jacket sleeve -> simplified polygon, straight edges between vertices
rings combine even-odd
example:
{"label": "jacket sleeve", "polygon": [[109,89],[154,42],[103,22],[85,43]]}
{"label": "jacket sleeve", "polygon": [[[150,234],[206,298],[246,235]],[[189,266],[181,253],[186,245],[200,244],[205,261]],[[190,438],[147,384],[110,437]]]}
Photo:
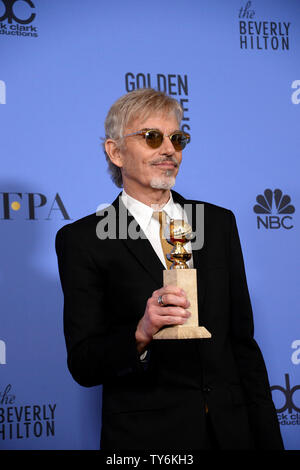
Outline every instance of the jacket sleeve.
{"label": "jacket sleeve", "polygon": [[67,350],[67,361],[70,372],[76,382],[83,386],[90,387],[131,374],[143,373],[148,363],[140,361],[136,345],[135,334],[137,323],[119,326],[113,324],[109,317],[110,313],[105,295],[105,273],[93,260],[87,243],[73,230],[72,224],[68,224],[58,231],[55,243],[61,283],[64,296],[64,331]]}
{"label": "jacket sleeve", "polygon": [[241,382],[248,407],[248,411],[249,421],[257,447],[263,449],[283,449],[283,445],[275,408],[272,399],[268,377],[263,357],[259,348],[254,338],[254,329],[252,308],[248,290],[243,258],[235,217],[231,211],[230,259],[230,284],[231,318],[231,337],[234,354]]}

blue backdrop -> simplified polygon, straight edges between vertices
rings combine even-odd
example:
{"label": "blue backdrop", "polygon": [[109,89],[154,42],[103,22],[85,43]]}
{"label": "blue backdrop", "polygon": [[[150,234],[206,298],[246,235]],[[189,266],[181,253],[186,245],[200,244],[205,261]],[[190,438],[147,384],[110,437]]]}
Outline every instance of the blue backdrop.
{"label": "blue backdrop", "polygon": [[101,386],[86,390],[75,383],[67,370],[62,323],[63,298],[59,282],[54,244],[55,234],[62,225],[95,211],[99,204],[111,202],[119,192],[108,176],[100,139],[104,135],[103,124],[108,108],[118,97],[135,88],[147,86],[163,89],[181,101],[185,109],[183,125],[193,135],[174,189],[187,197],[211,202],[233,210],[237,219],[244,255],[255,320],[255,335],[264,355],[286,449],[300,449],[299,230],[297,217],[299,205],[300,89],[299,57],[300,49],[300,3],[296,0],[186,0],[154,0],[148,5],[135,0],[106,2],[93,0],[0,0],[0,126],[1,148],[0,199],[0,288],[0,449],[98,449],[101,420]]}

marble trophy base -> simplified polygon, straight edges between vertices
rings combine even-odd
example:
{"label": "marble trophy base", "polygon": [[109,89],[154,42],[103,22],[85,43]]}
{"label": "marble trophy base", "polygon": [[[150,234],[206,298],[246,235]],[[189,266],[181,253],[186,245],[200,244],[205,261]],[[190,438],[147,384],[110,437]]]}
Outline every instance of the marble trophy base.
{"label": "marble trophy base", "polygon": [[211,334],[204,326],[199,326],[198,317],[197,283],[197,273],[196,269],[174,269],[170,270],[164,270],[163,275],[163,286],[170,285],[180,286],[186,293],[191,305],[188,309],[191,313],[191,315],[183,325],[170,326],[164,327],[153,336],[153,339],[179,339],[202,338],[211,338]]}

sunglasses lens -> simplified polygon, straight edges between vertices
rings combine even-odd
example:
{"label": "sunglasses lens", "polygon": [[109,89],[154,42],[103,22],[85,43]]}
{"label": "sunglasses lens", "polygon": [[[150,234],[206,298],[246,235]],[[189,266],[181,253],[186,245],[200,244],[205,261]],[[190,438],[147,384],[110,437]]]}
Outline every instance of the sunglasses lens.
{"label": "sunglasses lens", "polygon": [[[156,130],[149,130],[144,133],[143,134],[146,140],[146,142],[150,147],[154,149],[159,148],[163,141],[164,135],[160,131]],[[169,137],[176,151],[180,151],[184,149],[186,145],[190,140],[190,137],[188,133],[178,131],[171,135]]]}
{"label": "sunglasses lens", "polygon": [[189,140],[187,136],[183,133],[177,132],[179,133],[175,133],[170,137],[171,139],[171,141],[175,149],[175,150],[179,151],[184,149]]}
{"label": "sunglasses lens", "polygon": [[161,145],[163,140],[163,136],[160,132],[153,130],[146,132],[145,136],[147,144],[152,148],[157,148]]}

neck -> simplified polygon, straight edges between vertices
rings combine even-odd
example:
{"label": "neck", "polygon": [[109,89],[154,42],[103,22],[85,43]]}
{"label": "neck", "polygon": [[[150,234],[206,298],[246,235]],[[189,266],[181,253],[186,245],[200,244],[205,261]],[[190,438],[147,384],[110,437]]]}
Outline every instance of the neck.
{"label": "neck", "polygon": [[133,188],[129,187],[124,183],[124,190],[128,195],[150,207],[154,205],[159,207],[163,207],[168,201],[170,197],[170,190],[148,188],[144,191],[138,190],[140,191],[134,191]]}

